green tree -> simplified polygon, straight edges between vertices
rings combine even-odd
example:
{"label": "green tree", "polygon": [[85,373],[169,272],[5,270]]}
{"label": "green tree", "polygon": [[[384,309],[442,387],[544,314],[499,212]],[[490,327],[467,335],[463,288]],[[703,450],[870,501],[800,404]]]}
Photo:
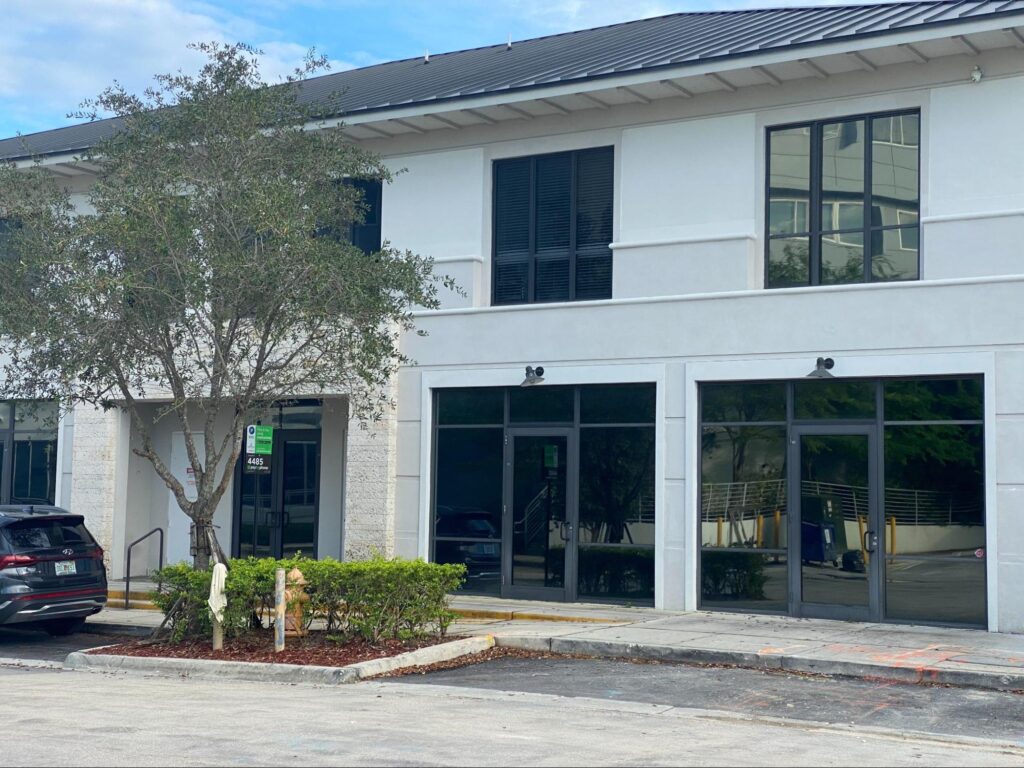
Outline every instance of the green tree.
{"label": "green tree", "polygon": [[[0,354],[7,356],[1,397],[47,399],[120,408],[129,413],[138,437],[133,452],[147,459],[196,527],[200,549],[194,565],[205,569],[210,556],[203,543],[217,546],[210,521],[227,489],[240,453],[240,436],[247,419],[278,399],[331,391],[348,393],[352,410],[363,419],[378,418],[386,404],[385,385],[401,361],[399,334],[412,328],[411,306],[437,307],[438,282],[430,259],[388,246],[367,256],[342,236],[363,214],[361,193],[345,179],[391,179],[381,159],[347,142],[340,131],[316,125],[330,109],[303,97],[302,80],[326,65],[312,56],[287,81],[268,87],[260,78],[255,50],[242,45],[197,44],[208,60],[197,75],[162,75],[140,96],[114,85],[83,107],[82,117],[111,114],[120,120],[119,130],[80,155],[85,167],[97,169],[97,179],[85,195],[87,215],[78,215],[70,192],[38,161],[30,168],[0,165],[0,217],[13,224],[4,228],[4,257],[0,262]],[[141,399],[165,399],[157,417],[177,419],[197,488],[192,501],[155,448]]]}

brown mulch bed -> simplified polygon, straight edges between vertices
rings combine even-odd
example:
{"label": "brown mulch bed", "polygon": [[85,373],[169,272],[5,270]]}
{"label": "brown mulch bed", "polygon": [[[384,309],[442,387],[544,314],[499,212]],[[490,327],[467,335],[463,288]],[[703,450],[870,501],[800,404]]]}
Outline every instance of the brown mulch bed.
{"label": "brown mulch bed", "polygon": [[278,654],[273,650],[273,636],[269,634],[253,635],[225,640],[223,650],[214,653],[209,640],[184,642],[176,644],[139,640],[90,651],[95,654],[253,662],[325,666],[342,666],[386,657],[449,641],[454,638],[430,638],[406,641],[384,640],[374,644],[358,639],[342,642],[330,638],[320,633],[315,633],[303,638],[287,638],[284,651]]}

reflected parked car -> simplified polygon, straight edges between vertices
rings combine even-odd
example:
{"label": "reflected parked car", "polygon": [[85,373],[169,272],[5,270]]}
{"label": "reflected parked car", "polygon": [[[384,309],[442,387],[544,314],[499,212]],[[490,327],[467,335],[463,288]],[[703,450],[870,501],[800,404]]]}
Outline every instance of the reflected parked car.
{"label": "reflected parked car", "polygon": [[81,629],[87,616],[100,612],[107,600],[107,582],[102,549],[84,525],[84,518],[57,507],[34,505],[0,506],[0,624],[43,629],[53,635],[66,635]]}
{"label": "reflected parked car", "polygon": [[457,539],[484,539],[488,541],[455,541],[447,543],[457,546],[460,558],[467,566],[467,579],[471,582],[480,579],[490,580],[497,577],[500,572],[501,548],[501,532],[495,524],[493,514],[481,508],[444,505],[438,505],[436,509],[435,528],[435,537]]}

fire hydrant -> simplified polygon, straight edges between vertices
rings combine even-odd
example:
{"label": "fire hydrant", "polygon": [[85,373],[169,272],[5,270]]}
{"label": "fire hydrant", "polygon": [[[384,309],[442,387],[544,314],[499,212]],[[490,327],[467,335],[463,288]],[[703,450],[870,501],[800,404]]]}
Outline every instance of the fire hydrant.
{"label": "fire hydrant", "polygon": [[287,575],[287,587],[285,591],[285,599],[288,607],[285,619],[285,632],[286,636],[300,637],[305,636],[307,632],[304,619],[305,605],[310,599],[304,588],[307,583],[301,571],[297,568],[293,568]]}

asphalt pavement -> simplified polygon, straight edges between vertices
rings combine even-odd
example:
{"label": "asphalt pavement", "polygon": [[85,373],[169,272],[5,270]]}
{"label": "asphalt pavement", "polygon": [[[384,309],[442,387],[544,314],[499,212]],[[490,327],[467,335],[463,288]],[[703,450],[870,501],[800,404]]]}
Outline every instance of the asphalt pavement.
{"label": "asphalt pavement", "polygon": [[65,637],[53,637],[42,631],[16,629],[9,626],[0,627],[0,659],[17,659],[44,662],[51,662],[59,666],[70,653],[81,650],[123,641],[123,638],[111,637],[110,635],[82,632]]}
{"label": "asphalt pavement", "polygon": [[603,659],[588,660],[555,658],[541,659],[506,658],[476,665],[396,679],[401,683],[558,695],[563,697],[635,702],[792,720],[927,733],[949,737],[968,737],[1012,742],[1024,747],[1024,695],[1004,692],[791,674],[736,668],[686,666],[681,664],[635,663]]}

